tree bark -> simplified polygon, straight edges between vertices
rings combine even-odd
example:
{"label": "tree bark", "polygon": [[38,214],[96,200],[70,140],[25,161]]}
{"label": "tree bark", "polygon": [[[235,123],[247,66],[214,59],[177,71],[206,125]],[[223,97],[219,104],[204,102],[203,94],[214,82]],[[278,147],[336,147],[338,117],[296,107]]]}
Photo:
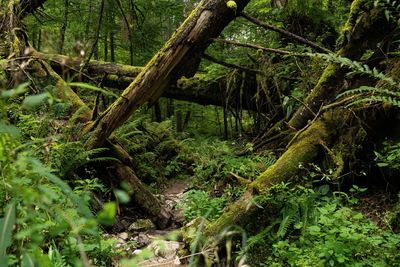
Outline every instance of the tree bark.
{"label": "tree bark", "polygon": [[160,97],[169,84],[173,83],[182,76],[192,77],[196,71],[205,50],[211,42],[211,38],[215,38],[220,34],[227,24],[235,18],[236,12],[240,12],[250,0],[236,0],[237,10],[228,8],[225,0],[212,0],[206,1],[202,0],[174,35],[141,72],[130,86],[123,92],[121,97],[114,102],[96,121],[87,144],[89,148],[101,147],[107,138],[111,135],[113,131],[128,119],[136,109],[146,102],[153,102]]}
{"label": "tree bark", "polygon": [[216,236],[228,227],[233,225],[244,226],[251,221],[253,213],[259,212],[259,208],[252,203],[253,198],[260,195],[268,195],[268,192],[272,185],[291,182],[296,176],[302,172],[300,165],[309,163],[319,158],[325,147],[330,147],[340,133],[340,130],[347,127],[348,122],[351,121],[352,113],[346,110],[339,109],[328,112],[314,123],[297,137],[284,154],[279,158],[275,164],[270,167],[248,186],[248,189],[242,197],[228,207],[221,217],[207,228],[206,236],[210,238]]}
{"label": "tree bark", "polygon": [[[30,71],[29,79],[36,81],[32,84],[39,86],[43,84],[54,84],[54,90],[50,93],[55,97],[72,104],[70,112],[71,116],[70,123],[82,123],[86,125],[90,122],[92,115],[92,111],[57,73],[53,69],[46,61],[42,59],[36,51],[32,49],[31,52],[33,60],[28,61],[25,57],[21,59],[19,58],[13,59],[16,61],[22,61],[29,64],[27,67]],[[131,167],[132,166],[130,157],[122,147],[109,141],[106,145],[110,152],[112,157],[118,158],[123,163],[109,167],[113,167],[117,170],[115,175],[120,181],[125,180],[130,183],[134,192],[133,198],[139,206],[151,216],[155,224],[162,228],[166,227],[171,217],[169,213],[146,187],[135,175]],[[15,51],[9,49],[9,55],[16,55]],[[12,32],[12,25],[8,25],[7,32]],[[8,60],[7,63],[14,64],[14,60]],[[79,136],[72,136],[73,139],[79,139]],[[6,43],[9,40],[1,40]],[[23,43],[20,45],[25,45],[28,43]],[[17,49],[22,50],[19,46]],[[4,66],[5,70],[8,67]]]}
{"label": "tree bark", "polygon": [[[142,67],[138,67],[100,61],[92,60],[86,65],[86,69],[82,73],[78,72],[83,60],[64,56],[39,53],[35,55],[41,59],[48,61],[56,72],[60,74],[68,74],[69,77],[77,76],[73,74],[83,74],[84,81],[100,83],[106,87],[123,90],[129,86],[143,69]],[[224,98],[226,81],[223,77],[216,81],[211,81],[202,75],[196,75],[191,78],[181,78],[174,84],[169,84],[166,90],[162,95],[163,97],[197,103],[203,105],[227,106],[226,99]],[[229,105],[236,108],[264,112],[268,112],[268,106],[262,103],[266,103],[265,97],[261,94],[255,97],[258,92],[257,86],[254,75],[249,74],[244,82],[246,90],[241,90],[239,85],[238,90],[231,93],[229,100]]]}
{"label": "tree bark", "polygon": [[[377,44],[390,35],[395,26],[392,22],[387,20],[384,14],[384,10],[380,7],[373,4],[372,1],[362,0],[358,1],[354,1],[351,10],[350,16],[343,30],[343,43],[342,47],[336,54],[341,57],[345,57],[355,61],[359,60],[367,49],[378,49]],[[333,100],[336,96],[343,88],[345,84],[345,76],[348,70],[335,63],[330,63],[326,68],[320,78],[319,81],[307,98],[304,105],[299,108],[288,123],[290,127],[298,130],[306,126],[309,120],[312,120],[318,112],[322,105],[326,104]]]}
{"label": "tree bark", "polygon": [[[221,217],[207,228],[206,236],[211,238],[230,226],[235,225],[245,226],[254,219],[253,215],[261,211],[252,203],[255,196],[268,196],[271,187],[282,182],[287,183],[292,181],[297,176],[302,176],[300,165],[316,162],[322,158],[320,154],[324,151],[332,157],[332,147],[340,148],[340,154],[348,147],[356,147],[357,139],[353,139],[355,135],[359,134],[360,126],[352,119],[357,116],[353,111],[340,108],[336,108],[323,113],[305,128],[297,134],[289,144],[287,149],[280,157],[275,164],[270,167],[248,186],[248,189],[241,199],[230,205]],[[389,33],[392,26],[386,19],[382,10],[376,9],[371,2],[362,0],[353,2],[350,18],[346,25],[349,34],[348,41],[338,53],[351,59],[356,59],[362,56],[364,49],[374,47],[383,37]],[[335,64],[330,64],[322,75],[318,84],[307,99],[314,112],[317,112],[322,102],[318,104],[312,101],[329,101],[339,89],[338,82],[343,82],[346,70]],[[298,127],[304,126],[308,122],[304,120],[304,107],[300,113],[296,115],[299,120],[294,125]],[[343,170],[343,160],[335,162],[338,172]],[[263,203],[267,214],[269,209],[268,203]],[[347,134],[353,138],[346,138]]]}
{"label": "tree bark", "polygon": [[68,24],[69,5],[69,0],[64,0],[64,16],[63,21],[60,32],[60,38],[59,51],[57,51],[61,54],[64,54],[64,51],[65,35]]}

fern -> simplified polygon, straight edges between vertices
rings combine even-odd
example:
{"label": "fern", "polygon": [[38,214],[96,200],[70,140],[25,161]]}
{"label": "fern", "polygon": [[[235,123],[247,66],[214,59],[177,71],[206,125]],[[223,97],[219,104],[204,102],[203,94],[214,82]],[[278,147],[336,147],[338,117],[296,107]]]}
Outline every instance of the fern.
{"label": "fern", "polygon": [[[378,88],[365,86],[362,87],[346,91],[340,94],[339,94],[337,98],[349,97],[349,102],[345,107],[362,106],[366,107],[374,104],[383,104],[392,106],[400,108],[400,92],[398,92],[382,88]],[[351,98],[351,96],[356,96],[356,98]]]}
{"label": "fern", "polygon": [[377,79],[385,82],[391,86],[398,86],[399,84],[390,77],[389,77],[375,68],[371,69],[368,65],[360,63],[361,62],[354,61],[348,58],[338,56],[334,54],[309,53],[307,53],[308,56],[313,57],[317,57],[325,60],[329,62],[337,63],[342,67],[346,67],[352,70],[348,75],[359,74],[364,74]]}
{"label": "fern", "polygon": [[367,75],[380,81],[383,82],[378,89],[377,87],[364,86],[354,89],[348,90],[338,95],[337,98],[344,102],[346,107],[368,107],[375,104],[383,104],[395,107],[400,107],[400,91],[399,93],[400,84],[392,78],[375,68],[371,69],[369,66],[356,61],[353,61],[347,58],[338,56],[333,54],[315,54],[309,53],[308,55],[312,57],[318,57],[330,62],[338,64],[342,67],[346,67],[351,70],[347,75],[362,74]]}
{"label": "fern", "polygon": [[379,6],[383,8],[385,13],[386,19],[389,21],[394,21],[397,23],[399,23],[400,22],[399,17],[400,19],[400,2],[396,0],[376,0],[374,3],[375,6]]}
{"label": "fern", "polygon": [[299,211],[299,206],[295,204],[293,205],[294,204],[286,206],[285,206],[282,211],[282,216],[283,218],[278,229],[277,234],[278,237],[281,238],[285,237],[288,232],[289,229],[295,222],[299,220],[300,216]]}

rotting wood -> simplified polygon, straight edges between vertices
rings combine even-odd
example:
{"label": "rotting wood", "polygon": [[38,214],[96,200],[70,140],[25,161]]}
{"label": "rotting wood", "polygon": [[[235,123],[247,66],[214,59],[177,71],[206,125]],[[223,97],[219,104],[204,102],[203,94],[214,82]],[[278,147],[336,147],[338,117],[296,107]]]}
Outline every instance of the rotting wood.
{"label": "rotting wood", "polygon": [[240,12],[250,0],[240,0],[236,1],[237,9],[234,10],[228,7],[225,0],[212,0],[206,1],[202,0],[195,9],[167,43],[153,58],[137,77],[133,83],[122,93],[121,97],[114,102],[99,118],[95,123],[89,139],[86,145],[90,148],[100,147],[113,131],[128,119],[132,115],[135,110],[146,102],[154,102],[160,97],[167,87],[167,86],[183,76],[189,77],[194,75],[197,70],[199,63],[204,52],[214,38],[218,36],[229,22],[231,22],[236,16],[236,12]]}
{"label": "rotting wood", "polygon": [[[388,21],[384,14],[384,10],[378,6],[374,6],[371,1],[362,0],[358,1],[354,1],[351,10],[350,16],[343,30],[342,37],[343,41],[342,46],[335,55],[347,58],[355,61],[359,60],[367,49],[382,49],[376,46],[385,38],[393,34],[393,30],[396,25],[392,21]],[[345,76],[348,70],[336,63],[330,63],[325,69],[318,82],[310,94],[305,100],[303,105],[295,112],[288,124],[290,128],[299,130],[304,127],[307,123],[313,119],[313,114],[316,114],[322,105],[329,104],[344,87],[345,83]]]}

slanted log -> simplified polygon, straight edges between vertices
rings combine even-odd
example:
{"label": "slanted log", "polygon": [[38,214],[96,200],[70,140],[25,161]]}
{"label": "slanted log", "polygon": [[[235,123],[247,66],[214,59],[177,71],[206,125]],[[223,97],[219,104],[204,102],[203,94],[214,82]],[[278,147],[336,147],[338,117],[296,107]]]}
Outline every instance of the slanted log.
{"label": "slanted log", "polygon": [[[128,87],[142,70],[142,67],[138,67],[114,63],[93,60],[89,61],[83,73],[80,73],[80,68],[83,63],[81,59],[61,55],[51,54],[35,53],[35,57],[48,61],[54,70],[61,75],[79,78],[89,82],[95,82],[107,87],[122,90]],[[226,81],[223,77],[215,81],[211,81],[201,74],[197,74],[191,78],[183,77],[175,83],[169,85],[162,95],[164,97],[197,103],[203,105],[227,106],[225,97],[226,91]],[[239,87],[237,92],[230,94],[228,103],[231,107],[262,112],[268,111],[268,106],[261,104],[267,101],[260,95],[256,98],[257,91],[256,78],[251,74],[247,74],[245,83],[246,90],[240,92]]]}
{"label": "slanted log", "polygon": [[[35,80],[37,85],[44,84],[52,84],[56,87],[52,93],[57,97],[72,104],[71,111],[73,114],[70,120],[71,123],[79,122],[85,124],[90,123],[92,113],[90,109],[71,88],[59,74],[55,72],[49,63],[38,55],[41,55],[31,48],[30,55],[25,54],[23,58],[14,60],[0,60],[0,72],[4,70],[11,64],[18,63],[18,60],[27,60],[29,67],[25,67],[30,70],[30,79]],[[134,193],[133,198],[140,207],[150,215],[155,224],[161,228],[165,228],[170,221],[171,215],[160,203],[155,197],[137,177],[132,169],[128,153],[118,144],[108,142],[105,146],[109,148],[111,156],[119,159],[122,163],[109,166],[115,168],[116,172],[116,177],[121,181],[127,181],[132,187]],[[17,47],[7,44],[11,39],[7,38],[5,39],[0,39],[0,59],[4,50],[4,57],[9,57],[17,54],[24,50],[26,43],[22,43]],[[24,9],[19,9],[18,5],[14,7],[23,12],[15,13],[15,21],[18,22],[28,12],[32,12],[41,5],[44,1],[27,1],[15,2],[16,4],[20,3]],[[11,24],[2,24],[0,27],[5,32],[0,32],[0,36],[10,34],[15,26]],[[14,36],[14,41],[19,41],[18,36]],[[0,7],[0,20],[1,18],[1,5]],[[33,60],[27,58],[32,56]],[[3,51],[1,47],[6,47]]]}
{"label": "slanted log", "polygon": [[[356,61],[360,59],[367,49],[382,49],[377,47],[377,44],[390,35],[396,25],[392,20],[388,20],[384,14],[385,9],[380,6],[374,6],[373,1],[363,0],[354,0],[351,9],[350,16],[345,26],[341,37],[342,41],[342,47],[336,54],[341,57],[345,57]],[[326,67],[317,84],[306,99],[304,105],[297,110],[289,122],[290,127],[298,130],[302,128],[311,120],[315,117],[322,105],[330,103],[345,86],[345,76],[348,70],[335,63],[331,63]]]}
{"label": "slanted log", "polygon": [[[210,238],[215,237],[225,229],[231,226],[244,226],[252,221],[253,215],[260,209],[252,202],[254,198],[261,195],[268,195],[269,190],[272,186],[283,182],[286,183],[293,181],[303,170],[298,166],[313,162],[324,152],[325,147],[330,147],[337,140],[338,136],[351,120],[353,114],[350,110],[337,109],[325,113],[324,115],[312,124],[305,131],[300,134],[287,150],[279,159],[248,186],[248,189],[241,198],[229,206],[225,211],[222,216],[209,226],[206,232],[206,236]],[[269,203],[261,203],[268,205]]]}
{"label": "slanted log", "polygon": [[118,127],[126,121],[133,113],[137,109],[146,102],[154,102],[161,96],[168,86],[183,76],[188,77],[193,76],[196,72],[202,56],[205,50],[212,41],[212,38],[216,38],[228,24],[236,17],[236,13],[241,11],[247,4],[250,0],[236,0],[236,9],[228,8],[226,0],[204,0],[199,3],[195,9],[167,43],[164,46],[153,58],[136,78],[135,80],[122,94],[96,121],[87,144],[89,148],[101,147],[105,141],[113,132]]}

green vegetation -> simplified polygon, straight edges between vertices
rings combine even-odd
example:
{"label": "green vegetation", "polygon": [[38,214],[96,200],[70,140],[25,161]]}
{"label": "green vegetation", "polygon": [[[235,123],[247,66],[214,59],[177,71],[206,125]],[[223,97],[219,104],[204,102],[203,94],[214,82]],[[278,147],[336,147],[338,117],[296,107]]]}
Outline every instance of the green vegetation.
{"label": "green vegetation", "polygon": [[266,228],[258,234],[249,238],[246,249],[255,265],[270,266],[396,266],[399,260],[396,252],[400,245],[400,236],[388,228],[384,229],[380,228],[366,216],[359,212],[354,204],[359,201],[358,196],[366,191],[355,186],[348,194],[341,192],[331,192],[329,186],[311,187],[280,185],[273,189],[271,199],[274,204],[280,207],[280,216]]}
{"label": "green vegetation", "polygon": [[[157,266],[178,261],[193,266],[400,266],[400,127],[399,3],[389,0],[251,0],[162,0],[158,1],[138,0],[36,0],[0,1],[0,266],[83,266]],[[222,32],[215,30],[226,24]]]}

